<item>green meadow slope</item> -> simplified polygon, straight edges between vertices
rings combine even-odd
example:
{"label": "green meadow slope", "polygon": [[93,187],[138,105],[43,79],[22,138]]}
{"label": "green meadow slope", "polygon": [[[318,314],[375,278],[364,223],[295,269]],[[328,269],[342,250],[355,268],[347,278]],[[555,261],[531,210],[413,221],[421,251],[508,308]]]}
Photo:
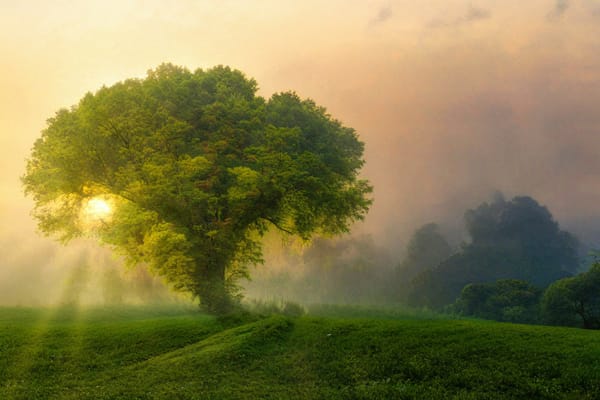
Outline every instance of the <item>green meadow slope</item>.
{"label": "green meadow slope", "polygon": [[103,310],[0,308],[0,399],[452,399],[600,399],[600,332],[573,329],[505,324],[472,320],[314,317],[288,318],[277,316],[244,322],[220,321],[188,309],[130,307]]}

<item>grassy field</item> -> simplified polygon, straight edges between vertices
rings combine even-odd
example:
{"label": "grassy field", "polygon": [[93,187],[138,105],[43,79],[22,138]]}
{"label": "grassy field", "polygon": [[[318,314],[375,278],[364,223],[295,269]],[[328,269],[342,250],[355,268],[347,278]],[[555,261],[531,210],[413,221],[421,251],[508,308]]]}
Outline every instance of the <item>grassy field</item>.
{"label": "grassy field", "polygon": [[561,328],[504,324],[491,322],[413,316],[387,311],[373,314],[378,318],[364,318],[368,310],[321,308],[318,316],[287,318],[279,316],[241,321],[221,321],[186,308],[129,307],[102,309],[50,309],[0,308],[0,399],[380,399],[600,399],[600,332]]}

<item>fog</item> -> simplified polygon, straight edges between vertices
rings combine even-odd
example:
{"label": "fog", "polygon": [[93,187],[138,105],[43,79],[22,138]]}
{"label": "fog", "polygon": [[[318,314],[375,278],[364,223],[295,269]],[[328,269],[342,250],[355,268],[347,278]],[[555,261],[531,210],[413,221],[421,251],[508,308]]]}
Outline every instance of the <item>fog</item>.
{"label": "fog", "polygon": [[[455,0],[407,1],[268,1],[178,2],[168,5],[160,1],[94,1],[75,3],[60,0],[13,2],[0,0],[0,151],[0,303],[31,304],[63,301],[70,277],[83,265],[91,265],[90,279],[101,282],[104,269],[122,271],[120,261],[89,243],[63,247],[37,234],[30,215],[31,201],[23,197],[19,180],[30,148],[46,121],[57,109],[74,104],[87,92],[129,77],[142,77],[148,69],[166,61],[194,68],[225,64],[241,70],[258,81],[262,96],[290,88],[326,107],[333,116],[357,130],[366,145],[364,175],[374,186],[374,204],[366,220],[353,228],[354,236],[367,237],[388,257],[391,268],[399,262],[409,235],[420,225],[434,220],[455,244],[463,240],[462,215],[500,189],[506,196],[529,195],[548,207],[560,224],[593,246],[600,245],[600,187],[596,182],[600,169],[598,150],[600,146],[600,4],[594,0],[470,1]],[[256,277],[282,265],[277,250],[268,248],[266,265],[254,272]],[[82,291],[90,300],[102,297],[100,283]]]}

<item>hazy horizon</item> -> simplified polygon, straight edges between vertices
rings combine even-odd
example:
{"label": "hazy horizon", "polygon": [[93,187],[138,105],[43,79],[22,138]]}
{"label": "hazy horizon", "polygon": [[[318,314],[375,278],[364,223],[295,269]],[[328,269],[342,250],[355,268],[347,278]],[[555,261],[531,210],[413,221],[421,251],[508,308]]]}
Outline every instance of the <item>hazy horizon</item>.
{"label": "hazy horizon", "polygon": [[[435,220],[447,232],[459,232],[464,211],[488,199],[497,189],[509,197],[527,194],[547,206],[561,226],[596,244],[600,241],[600,186],[594,183],[600,173],[600,134],[600,9],[600,2],[589,0],[476,1],[446,0],[412,2],[407,0],[371,1],[177,1],[166,6],[162,1],[0,1],[0,50],[4,56],[0,66],[0,207],[1,226],[0,288],[13,286],[20,276],[37,276],[42,286],[41,270],[57,270],[73,262],[57,244],[35,233],[35,224],[29,214],[33,202],[23,196],[20,181],[29,152],[48,118],[61,108],[75,105],[85,93],[130,77],[143,77],[148,70],[166,61],[192,69],[228,65],[257,80],[262,97],[287,89],[314,100],[346,125],[355,128],[366,145],[363,175],[373,183],[375,202],[365,222],[356,226],[356,234],[367,234],[396,254],[416,227]],[[74,245],[68,252],[90,251],[88,245]]]}

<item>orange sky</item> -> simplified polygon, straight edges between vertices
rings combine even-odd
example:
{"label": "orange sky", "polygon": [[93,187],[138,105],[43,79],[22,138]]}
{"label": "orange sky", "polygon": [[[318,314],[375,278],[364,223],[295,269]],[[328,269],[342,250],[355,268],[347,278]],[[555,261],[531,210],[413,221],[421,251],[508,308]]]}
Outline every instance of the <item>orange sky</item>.
{"label": "orange sky", "polygon": [[32,203],[22,197],[19,179],[30,148],[48,118],[58,109],[76,103],[84,93],[129,77],[142,77],[148,69],[166,61],[194,68],[226,64],[241,70],[258,81],[263,95],[290,88],[326,107],[337,118],[358,130],[367,147],[364,174],[375,186],[375,203],[366,223],[356,229],[384,238],[391,245],[402,242],[417,225],[434,220],[458,225],[465,208],[476,206],[498,188],[509,196],[528,193],[550,208],[558,220],[567,224],[600,217],[600,159],[600,3],[594,0],[436,0],[222,1],[60,1],[0,1],[0,201],[0,239],[32,234],[33,224],[28,214]]}

